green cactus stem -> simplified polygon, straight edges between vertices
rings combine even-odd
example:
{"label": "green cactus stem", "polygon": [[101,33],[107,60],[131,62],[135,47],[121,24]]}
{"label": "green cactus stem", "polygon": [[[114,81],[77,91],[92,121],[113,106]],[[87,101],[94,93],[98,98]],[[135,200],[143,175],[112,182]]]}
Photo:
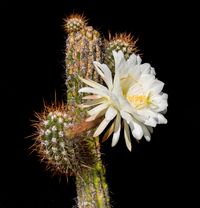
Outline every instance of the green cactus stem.
{"label": "green cactus stem", "polygon": [[108,187],[105,178],[105,169],[102,163],[101,158],[100,151],[99,140],[100,139],[96,138],[90,141],[93,141],[91,142],[90,143],[90,147],[97,162],[94,164],[93,168],[89,170],[83,169],[82,173],[81,174],[82,178],[78,177],[77,178],[76,182],[78,203],[78,207],[81,208],[109,208],[110,206],[108,191]]}
{"label": "green cactus stem", "polygon": [[65,59],[66,67],[66,74],[67,96],[67,100],[68,104],[72,103],[81,104],[81,97],[78,93],[78,90],[82,87],[82,83],[79,79],[78,76],[89,78],[93,80],[100,81],[99,77],[94,69],[93,60],[100,61],[102,60],[102,54],[101,50],[102,44],[99,33],[90,26],[86,26],[79,31],[74,32],[74,31],[69,33],[66,43],[66,61]]}
{"label": "green cactus stem", "polygon": [[[73,105],[77,106],[75,111],[83,118],[86,116],[86,112],[80,109],[77,105],[81,103],[82,97],[77,91],[82,87],[82,83],[79,79],[78,76],[91,79],[95,81],[100,81],[99,77],[97,73],[94,69],[93,61],[102,61],[102,43],[100,38],[100,34],[90,26],[85,25],[79,30],[67,29],[68,37],[66,41],[66,74],[67,96],[67,102],[69,105]],[[76,179],[78,206],[80,208],[110,208],[108,189],[105,178],[105,169],[102,163],[101,158],[99,138],[92,138],[93,131],[88,131],[88,135],[85,139],[88,143],[90,148],[89,148],[93,157],[93,161],[97,161],[88,169],[82,169],[80,176],[82,177],[77,176]],[[67,18],[65,23],[69,26],[69,21],[73,21],[69,18]],[[80,18],[78,22],[81,22]],[[75,130],[70,132],[76,132]]]}

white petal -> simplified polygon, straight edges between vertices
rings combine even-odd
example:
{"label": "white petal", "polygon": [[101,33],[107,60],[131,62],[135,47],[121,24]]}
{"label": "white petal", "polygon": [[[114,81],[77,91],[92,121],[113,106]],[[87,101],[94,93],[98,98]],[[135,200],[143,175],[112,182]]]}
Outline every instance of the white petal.
{"label": "white petal", "polygon": [[90,99],[90,100],[102,98],[102,96],[98,95],[90,95],[82,97],[82,99]]}
{"label": "white petal", "polygon": [[154,121],[156,120],[151,117],[150,117],[146,120],[145,120],[144,124],[152,127],[156,127],[157,123],[158,122]]}
{"label": "white petal", "polygon": [[127,96],[139,95],[143,94],[143,90],[141,86],[141,84],[137,83],[135,84],[131,87],[128,89]]}
{"label": "white petal", "polygon": [[137,57],[134,53],[128,58],[127,63],[129,67],[133,67],[133,65],[136,65],[137,61]]}
{"label": "white petal", "polygon": [[161,124],[167,124],[167,120],[162,114],[158,113],[158,123]]}
{"label": "white petal", "polygon": [[115,63],[115,70],[118,70],[120,65],[121,65],[121,63],[125,61],[123,52],[121,51],[116,52],[116,51],[111,52],[113,53],[113,55]]}
{"label": "white petal", "polygon": [[167,112],[167,108],[162,111],[159,113],[166,114]]}
{"label": "white petal", "polygon": [[100,124],[96,130],[93,136],[96,137],[100,135],[109,123],[111,121],[109,120],[104,119]]}
{"label": "white petal", "polygon": [[93,63],[97,71],[100,75],[101,77],[104,81],[108,87],[110,89],[111,89],[113,84],[112,81],[112,74],[110,70],[107,66],[108,65],[102,64],[101,64],[98,62],[94,61]]}
{"label": "white petal", "polygon": [[141,57],[138,55],[137,56],[137,64],[140,65],[142,61]]}
{"label": "white petal", "polygon": [[123,96],[121,86],[119,74],[119,72],[116,72],[115,75],[114,80],[114,84],[112,92],[116,95]]}
{"label": "white petal", "polygon": [[108,92],[104,90],[100,90],[89,87],[84,87],[82,88],[77,92],[82,93],[80,92],[85,93],[90,93],[99,95],[104,96],[104,97],[108,95]]}
{"label": "white petal", "polygon": [[104,80],[107,85],[109,89],[112,89],[113,85],[112,76],[112,74],[110,70],[107,65],[103,64],[102,65],[102,71],[103,71],[105,76],[105,80]]}
{"label": "white petal", "polygon": [[155,93],[160,93],[162,90],[164,86],[164,83],[156,79],[153,84],[153,85],[150,90],[154,92]]}
{"label": "white petal", "polygon": [[152,135],[153,132],[153,128],[150,126],[146,126],[146,127]]}
{"label": "white petal", "polygon": [[78,105],[80,108],[86,108],[100,104],[105,102],[106,101],[105,98],[99,98],[101,99],[91,100],[88,102]]}
{"label": "white petal", "polygon": [[117,110],[114,108],[110,106],[107,110],[105,116],[106,119],[108,120],[112,120],[117,114]]}
{"label": "white petal", "polygon": [[99,62],[95,61],[93,63],[97,72],[101,77],[103,80],[105,77],[105,76],[101,70],[100,67],[101,64]]}
{"label": "white petal", "polygon": [[100,113],[100,112],[108,107],[108,104],[106,103],[102,103],[104,104],[101,104],[95,107],[88,111],[88,113],[90,116]]}
{"label": "white petal", "polygon": [[132,133],[133,137],[137,139],[138,140],[140,140],[141,139],[143,135],[143,131],[141,126],[137,123],[133,121],[134,129],[133,128]]}
{"label": "white petal", "polygon": [[124,111],[121,111],[120,113],[123,119],[125,119],[128,124],[132,121],[132,118],[130,114]]}
{"label": "white petal", "polygon": [[112,141],[112,145],[110,146],[114,147],[118,142],[120,137],[121,123],[121,118],[120,114],[117,114],[117,116],[114,123],[114,131]]}
{"label": "white petal", "polygon": [[131,141],[130,136],[130,134],[129,127],[126,121],[124,119],[124,136],[126,145],[129,151],[133,150],[132,149]]}
{"label": "white petal", "polygon": [[151,101],[152,103],[151,108],[156,112],[161,112],[165,110],[167,108],[168,104],[167,99],[168,95],[164,93],[163,94],[159,94],[151,96]]}
{"label": "white petal", "polygon": [[155,75],[155,71],[151,66],[150,64],[146,63],[140,65],[140,69],[143,74],[150,74]]}
{"label": "white petal", "polygon": [[103,64],[98,63],[100,62],[95,62],[94,60],[94,65],[96,65],[96,68],[100,69],[102,71],[101,74],[103,71],[102,78],[110,90],[111,89],[112,89],[113,84],[112,81],[112,74],[110,70],[107,65]]}
{"label": "white petal", "polygon": [[89,86],[94,88],[97,89],[102,90],[106,90],[108,89],[104,86],[94,81],[89,79],[85,79],[81,77],[79,77],[80,80]]}
{"label": "white petal", "polygon": [[155,80],[155,76],[150,74],[142,74],[139,80],[140,83],[142,83],[142,86],[145,91],[147,91],[152,87]]}
{"label": "white petal", "polygon": [[91,116],[86,119],[87,122],[92,121],[104,115],[105,115],[107,109],[105,109],[101,111],[100,112],[95,114]]}
{"label": "white petal", "polygon": [[149,131],[145,125],[142,125],[143,133],[144,131],[144,136],[147,141],[150,141],[151,139],[151,135]]}
{"label": "white petal", "polygon": [[138,140],[140,140],[142,138],[143,134],[142,128],[135,120],[131,115],[125,112],[121,112],[121,115],[123,119],[125,119],[129,126],[130,126],[133,137],[137,139]]}

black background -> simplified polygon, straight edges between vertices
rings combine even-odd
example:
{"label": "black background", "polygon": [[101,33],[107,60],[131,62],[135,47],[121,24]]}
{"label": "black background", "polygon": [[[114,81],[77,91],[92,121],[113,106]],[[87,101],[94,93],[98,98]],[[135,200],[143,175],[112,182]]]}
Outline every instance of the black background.
{"label": "black background", "polygon": [[[194,207],[196,196],[194,190],[198,182],[195,178],[197,164],[194,163],[198,153],[193,146],[195,137],[192,130],[193,120],[188,115],[195,115],[196,102],[193,104],[196,94],[192,98],[196,83],[194,79],[196,72],[192,66],[194,52],[189,47],[194,44],[193,39],[193,27],[196,13],[191,6],[191,1],[189,5],[182,3],[176,5],[172,2],[168,1],[160,3],[151,1],[151,3],[136,1],[130,2],[126,0],[120,1],[75,1],[65,0],[67,1],[38,2],[34,1],[20,2],[9,1],[1,2],[0,9],[0,34],[1,60],[0,79],[1,100],[0,161],[0,207],[11,208],[70,208],[75,202],[75,193],[74,180],[70,179],[68,183],[63,178],[59,183],[59,178],[53,177],[45,169],[34,154],[30,155],[29,148],[33,141],[24,138],[34,132],[30,121],[33,117],[34,111],[41,112],[43,108],[43,99],[50,103],[54,100],[55,90],[59,101],[64,99],[65,86],[63,77],[64,71],[64,53],[66,36],[62,27],[64,17],[74,12],[84,13],[90,24],[108,38],[108,29],[113,34],[117,32],[130,32],[138,38],[138,46],[143,54],[143,62],[149,62],[156,70],[158,78],[166,83],[164,91],[169,94],[169,106],[167,115],[168,125],[160,125],[155,129],[150,143],[143,140],[139,145],[133,141],[133,151],[129,153],[122,139],[115,148],[110,148],[110,141],[104,143],[102,149],[105,154],[103,158],[107,169],[107,179],[110,188],[112,205],[116,208],[178,206],[188,203],[188,207]],[[192,108],[188,107],[192,103]]]}

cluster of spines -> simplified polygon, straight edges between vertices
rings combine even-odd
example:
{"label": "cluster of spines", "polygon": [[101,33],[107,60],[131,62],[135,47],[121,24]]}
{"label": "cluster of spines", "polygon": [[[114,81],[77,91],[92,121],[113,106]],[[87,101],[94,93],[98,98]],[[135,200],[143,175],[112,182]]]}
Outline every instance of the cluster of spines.
{"label": "cluster of spines", "polygon": [[53,106],[49,107],[45,107],[45,111],[41,114],[37,114],[38,121],[34,125],[37,129],[37,136],[35,141],[34,148],[38,153],[42,161],[46,163],[48,169],[51,169],[54,174],[63,174],[67,176],[72,175],[81,176],[80,172],[86,168],[90,168],[94,163],[92,154],[89,148],[89,144],[87,140],[85,140],[86,135],[81,135],[77,138],[72,139],[67,137],[65,132],[74,124],[75,116],[75,112],[70,105],[70,111],[68,111],[67,106],[61,105],[58,107]]}
{"label": "cluster of spines", "polygon": [[109,35],[109,39],[107,40],[105,40],[105,53],[104,58],[105,56],[105,62],[109,67],[112,70],[114,70],[114,60],[112,52],[113,50],[118,51],[120,50],[123,51],[125,58],[128,59],[132,53],[136,53],[139,51],[136,46],[137,38],[135,41],[134,37],[131,36],[131,34],[121,33],[120,34],[116,34],[113,38],[110,33]]}
{"label": "cluster of spines", "polygon": [[65,19],[64,20],[64,28],[67,33],[71,33],[79,31],[84,28],[87,24],[87,21],[83,15],[73,14],[71,15]]}

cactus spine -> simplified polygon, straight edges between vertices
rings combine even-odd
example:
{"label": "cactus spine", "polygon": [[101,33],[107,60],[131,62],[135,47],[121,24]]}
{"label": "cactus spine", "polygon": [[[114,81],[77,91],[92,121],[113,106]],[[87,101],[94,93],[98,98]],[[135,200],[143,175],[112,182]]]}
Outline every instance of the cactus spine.
{"label": "cactus spine", "polygon": [[131,36],[131,34],[121,33],[120,34],[116,34],[116,35],[112,37],[110,33],[109,35],[109,39],[107,40],[105,40],[105,58],[104,62],[108,65],[111,70],[114,71],[114,59],[112,53],[113,50],[118,51],[120,50],[123,51],[125,58],[128,59],[129,57],[133,52],[136,53],[139,51],[137,47],[136,46],[137,38],[135,41],[134,37]]}

